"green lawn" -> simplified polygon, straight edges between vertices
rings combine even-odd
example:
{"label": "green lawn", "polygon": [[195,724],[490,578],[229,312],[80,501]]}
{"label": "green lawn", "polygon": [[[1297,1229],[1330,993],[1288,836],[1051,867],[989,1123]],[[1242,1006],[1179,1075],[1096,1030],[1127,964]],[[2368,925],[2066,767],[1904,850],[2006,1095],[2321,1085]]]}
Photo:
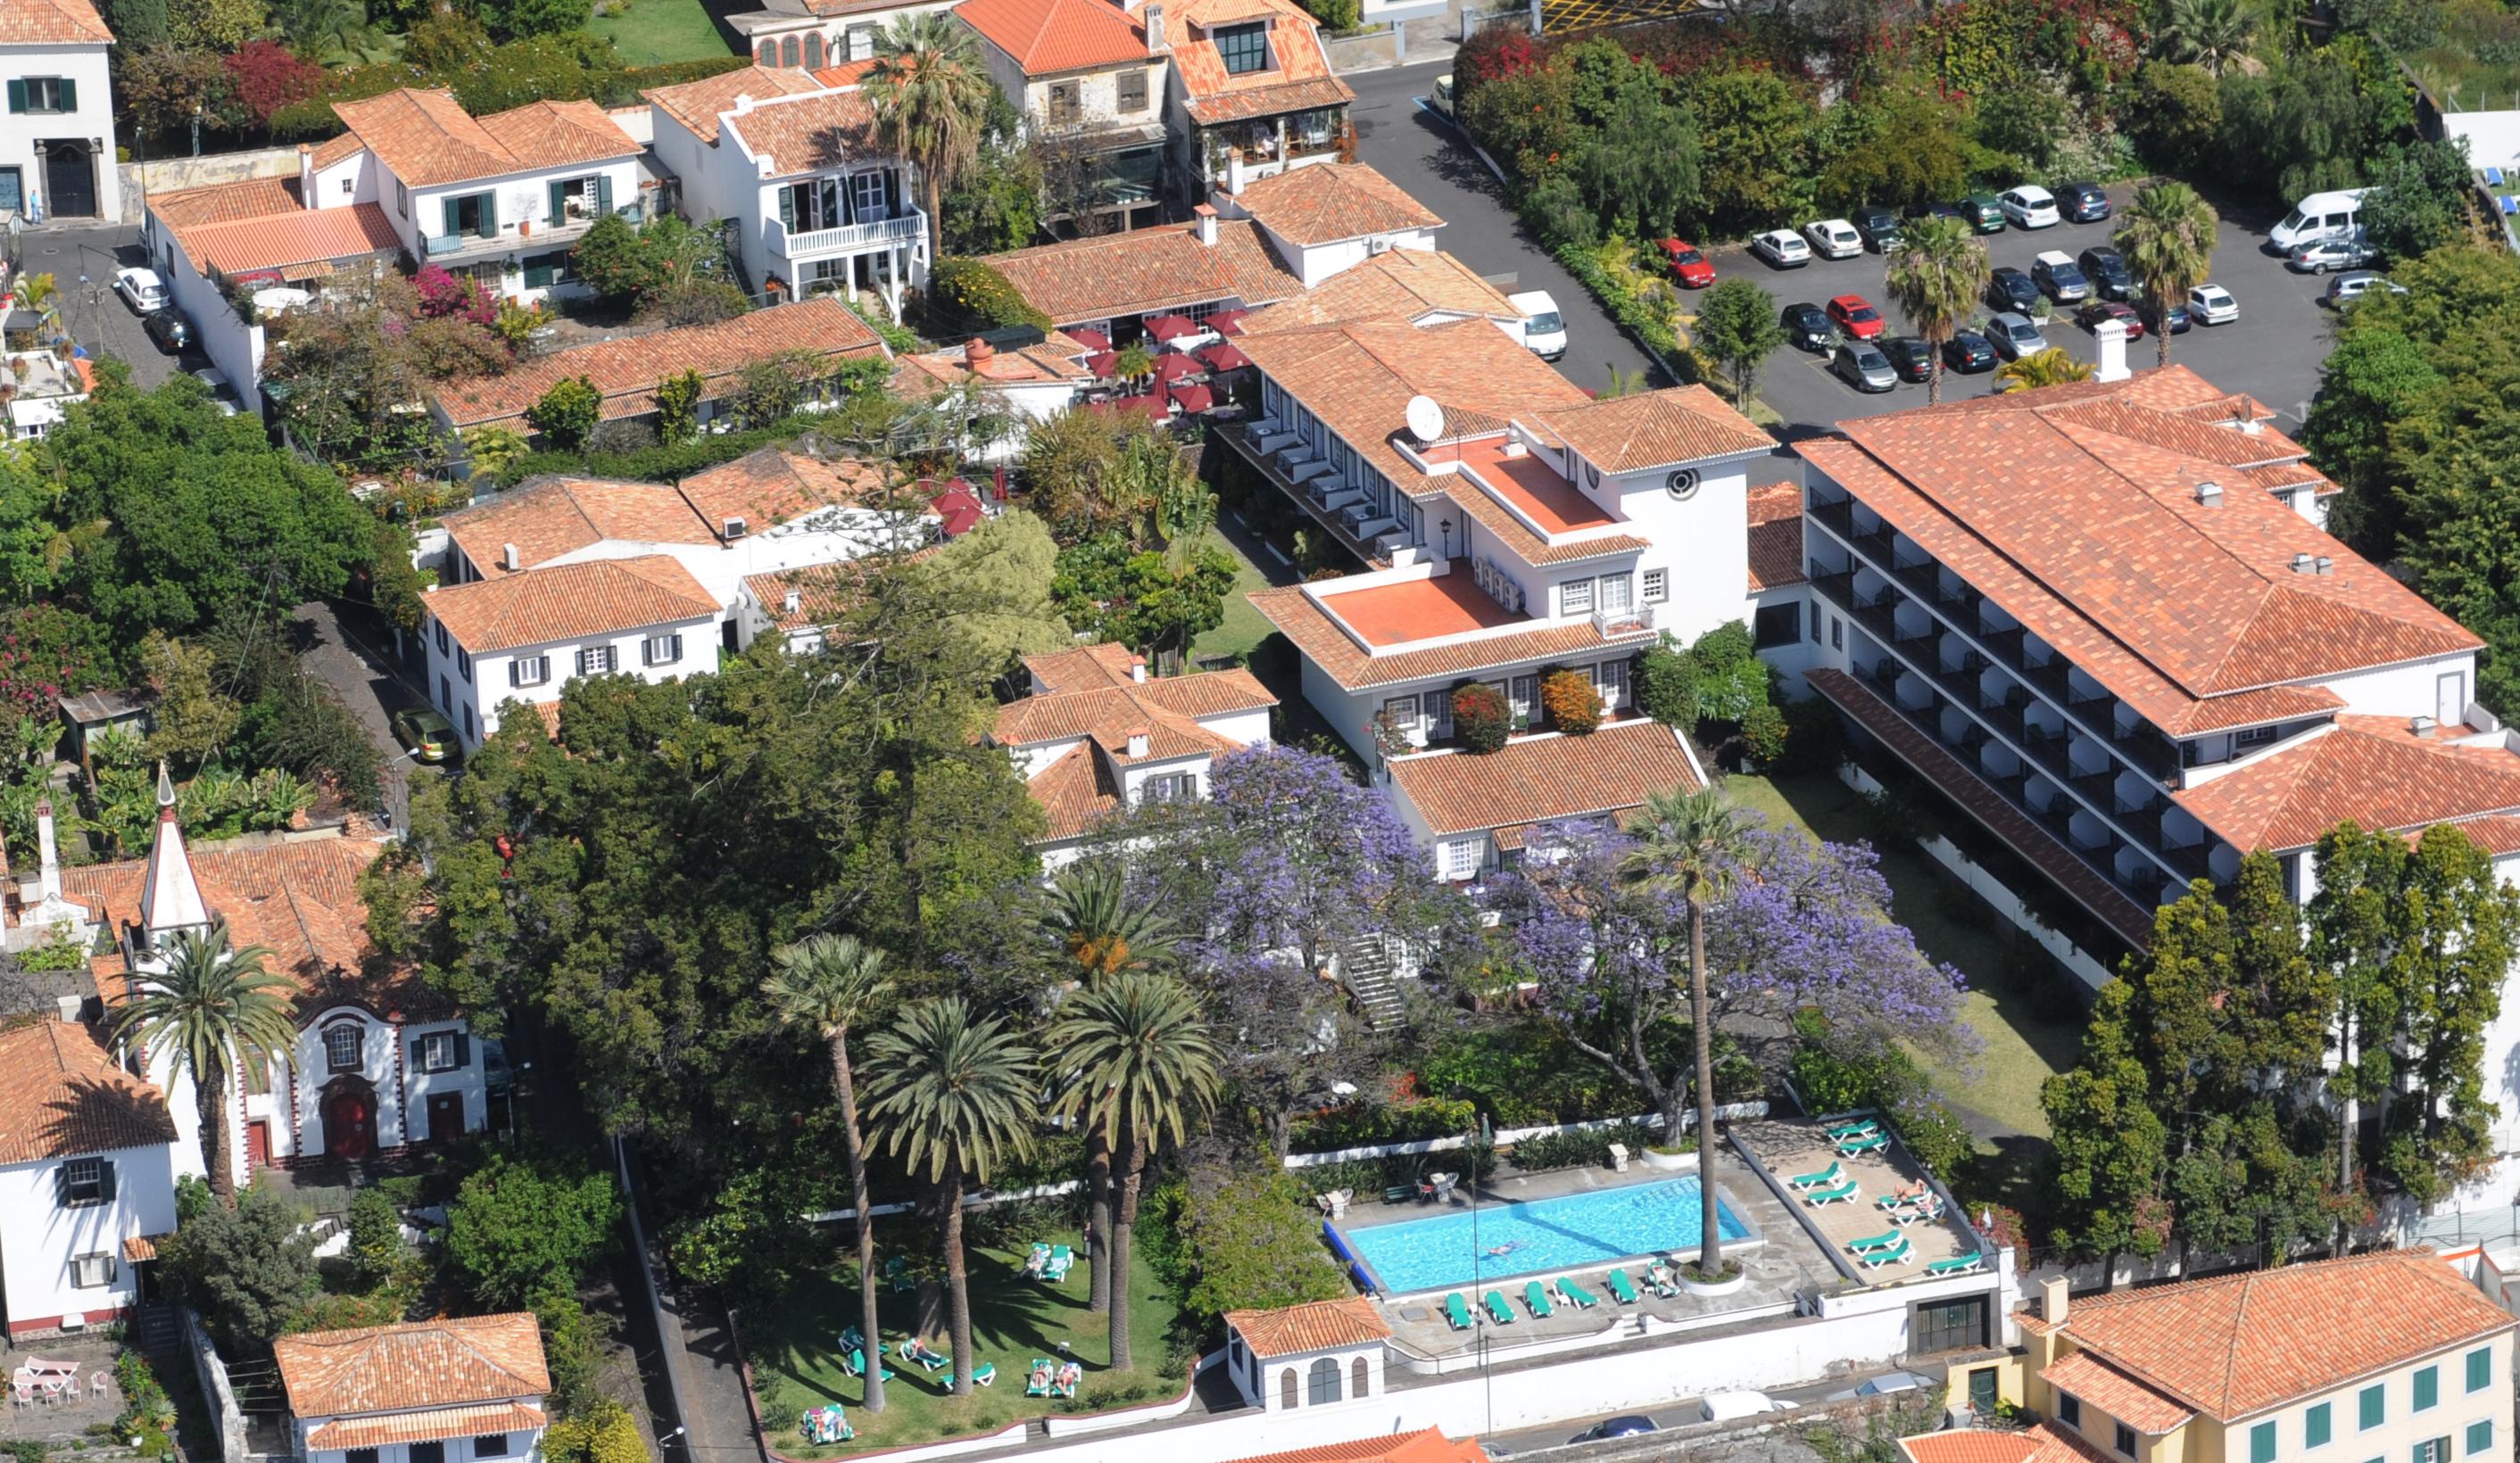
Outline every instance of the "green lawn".
{"label": "green lawn", "polygon": [[[2084,1024],[2069,992],[2032,989],[2012,965],[2010,930],[1920,851],[1907,846],[1880,849],[1882,871],[1892,887],[1895,915],[1912,931],[1924,953],[1960,970],[1968,982],[1961,1017],[1982,1043],[1975,1060],[1962,1068],[1921,1057],[1950,1104],[1983,1120],[1973,1128],[1997,1127],[2044,1140],[2050,1131],[2038,1098],[2045,1079],[2076,1060]],[[1740,802],[1779,821],[1801,823],[1822,838],[1840,842],[1870,838],[1868,814],[1855,792],[1834,776],[1818,775],[1777,778],[1733,776],[1725,784]]]}
{"label": "green lawn", "polygon": [[1246,598],[1252,593],[1269,587],[1271,582],[1244,550],[1244,536],[1231,525],[1221,525],[1215,540],[1236,557],[1238,565],[1237,581],[1225,599],[1223,623],[1197,637],[1192,646],[1192,657],[1228,653],[1246,655],[1277,628],[1254,609]]}
{"label": "green lawn", "polygon": [[700,0],[631,0],[619,11],[591,20],[589,29],[610,41],[626,66],[641,66],[718,58],[732,55]]}
{"label": "green lawn", "polygon": [[[1187,1383],[1158,1376],[1176,1308],[1141,1258],[1128,1276],[1135,1370],[1123,1374],[1110,1371],[1106,1318],[1088,1310],[1088,1270],[1082,1252],[1064,1283],[1055,1286],[1021,1278],[1024,1246],[1012,1241],[968,1247],[975,1359],[998,1366],[997,1382],[966,1398],[950,1396],[934,1374],[889,1356],[895,1376],[885,1389],[887,1407],[879,1417],[862,1410],[863,1382],[845,1373],[836,1336],[859,1317],[854,1264],[801,1284],[778,1303],[749,1312],[745,1340],[771,1442],[792,1457],[829,1457],[997,1430],[1016,1420],[1053,1411],[1089,1411],[1172,1397]],[[1086,1375],[1076,1403],[1024,1396],[1028,1362],[1035,1356],[1082,1362]],[[794,1429],[801,1410],[835,1400],[843,1404],[857,1437],[849,1443],[820,1447],[804,1444]],[[880,1303],[887,1349],[917,1323],[917,1292],[888,1293]],[[1079,1232],[1052,1230],[1038,1236],[1049,1243],[1081,1244]],[[948,1351],[938,1295],[938,1333],[924,1339],[941,1351]]]}

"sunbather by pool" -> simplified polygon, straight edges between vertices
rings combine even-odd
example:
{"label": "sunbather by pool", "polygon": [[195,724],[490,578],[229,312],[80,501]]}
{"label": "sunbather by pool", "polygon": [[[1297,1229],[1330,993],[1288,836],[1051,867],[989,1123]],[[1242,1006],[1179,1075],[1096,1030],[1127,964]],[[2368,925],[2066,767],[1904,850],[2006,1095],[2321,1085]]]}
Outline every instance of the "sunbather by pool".
{"label": "sunbather by pool", "polygon": [[1484,1253],[1490,1258],[1502,1258],[1511,1254],[1520,1248],[1524,1242],[1519,1239],[1489,1248]]}
{"label": "sunbather by pool", "polygon": [[1052,1384],[1053,1369],[1046,1361],[1033,1367],[1028,1378],[1028,1388],[1046,1393]]}

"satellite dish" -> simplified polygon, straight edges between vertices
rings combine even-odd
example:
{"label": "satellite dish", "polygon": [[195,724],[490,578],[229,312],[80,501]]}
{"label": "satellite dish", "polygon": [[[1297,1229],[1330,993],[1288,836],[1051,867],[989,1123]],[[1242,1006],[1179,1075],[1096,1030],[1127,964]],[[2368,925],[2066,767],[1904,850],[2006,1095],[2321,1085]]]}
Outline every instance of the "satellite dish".
{"label": "satellite dish", "polygon": [[1445,434],[1445,415],[1439,404],[1430,397],[1421,394],[1413,396],[1406,407],[1406,422],[1411,433],[1421,444],[1434,442]]}

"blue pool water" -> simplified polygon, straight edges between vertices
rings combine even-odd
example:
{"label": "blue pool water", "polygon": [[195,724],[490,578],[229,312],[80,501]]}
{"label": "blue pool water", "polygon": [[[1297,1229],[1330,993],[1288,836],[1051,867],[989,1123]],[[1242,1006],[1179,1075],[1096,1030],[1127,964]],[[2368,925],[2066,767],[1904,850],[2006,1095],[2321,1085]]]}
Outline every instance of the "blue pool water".
{"label": "blue pool water", "polygon": [[[1659,1251],[1695,1254],[1700,1203],[1699,1177],[1690,1175],[1674,1179],[1527,1202],[1481,1206],[1475,1215],[1464,1209],[1426,1219],[1343,1230],[1345,1240],[1372,1270],[1386,1293],[1470,1287],[1510,1275],[1578,1270]],[[1718,1197],[1719,1233],[1727,1243],[1749,1239],[1754,1232]]]}

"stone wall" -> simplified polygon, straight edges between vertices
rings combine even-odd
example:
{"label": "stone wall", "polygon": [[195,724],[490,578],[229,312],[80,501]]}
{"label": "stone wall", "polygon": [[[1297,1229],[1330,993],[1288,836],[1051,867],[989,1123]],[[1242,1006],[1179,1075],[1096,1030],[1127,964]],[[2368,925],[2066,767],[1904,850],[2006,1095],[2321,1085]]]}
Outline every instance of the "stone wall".
{"label": "stone wall", "polygon": [[292,177],[298,173],[298,147],[292,145],[249,151],[121,163],[118,168],[124,218],[136,225],[142,217],[146,196],[260,178]]}

